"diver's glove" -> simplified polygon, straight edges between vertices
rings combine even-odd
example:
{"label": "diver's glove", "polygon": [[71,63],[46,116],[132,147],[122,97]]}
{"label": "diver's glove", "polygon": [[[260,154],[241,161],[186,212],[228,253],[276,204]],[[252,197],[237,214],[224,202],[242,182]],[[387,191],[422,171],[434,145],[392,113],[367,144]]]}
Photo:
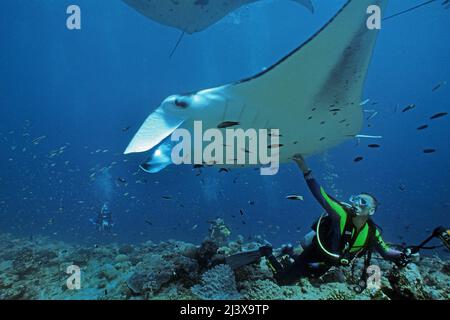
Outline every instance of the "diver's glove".
{"label": "diver's glove", "polygon": [[405,267],[410,263],[412,262],[412,254],[410,248],[406,249],[400,254],[400,256],[396,262],[395,262],[397,266],[401,268]]}

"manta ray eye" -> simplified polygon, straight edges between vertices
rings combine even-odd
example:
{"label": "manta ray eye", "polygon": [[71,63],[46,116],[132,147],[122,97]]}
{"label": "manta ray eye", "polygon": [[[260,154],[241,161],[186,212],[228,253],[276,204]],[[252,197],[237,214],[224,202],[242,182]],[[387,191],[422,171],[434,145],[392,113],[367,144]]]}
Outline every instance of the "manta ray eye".
{"label": "manta ray eye", "polygon": [[176,99],[175,101],[175,105],[178,107],[183,108],[187,108],[189,106],[188,102],[182,100]]}

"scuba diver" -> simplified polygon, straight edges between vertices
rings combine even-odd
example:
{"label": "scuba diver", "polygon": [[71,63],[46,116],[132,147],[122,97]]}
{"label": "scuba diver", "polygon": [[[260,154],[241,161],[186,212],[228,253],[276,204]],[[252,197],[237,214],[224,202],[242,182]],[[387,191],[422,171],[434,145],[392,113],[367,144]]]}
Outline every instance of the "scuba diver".
{"label": "scuba diver", "polygon": [[295,155],[293,159],[301,170],[312,194],[323,208],[325,212],[312,227],[313,231],[307,234],[301,243],[303,250],[300,254],[295,254],[292,246],[284,246],[281,251],[281,261],[274,256],[273,249],[270,245],[266,245],[256,250],[236,254],[226,258],[226,262],[234,269],[257,261],[262,257],[266,257],[269,266],[274,273],[275,278],[279,284],[284,285],[293,284],[302,277],[319,277],[323,275],[333,266],[349,266],[355,258],[366,255],[364,271],[369,266],[372,252],[377,251],[385,259],[393,262],[400,267],[406,266],[411,260],[412,250],[409,248],[402,251],[395,250],[387,245],[382,238],[380,229],[371,218],[377,210],[378,203],[374,196],[364,193],[352,196],[349,200],[350,204],[338,201],[324,191],[314,178],[302,155]]}
{"label": "scuba diver", "polygon": [[100,211],[95,219],[90,219],[90,220],[96,227],[96,229],[100,232],[109,232],[113,229],[112,228],[114,225],[112,220],[112,216],[111,212],[107,203],[104,203]]}

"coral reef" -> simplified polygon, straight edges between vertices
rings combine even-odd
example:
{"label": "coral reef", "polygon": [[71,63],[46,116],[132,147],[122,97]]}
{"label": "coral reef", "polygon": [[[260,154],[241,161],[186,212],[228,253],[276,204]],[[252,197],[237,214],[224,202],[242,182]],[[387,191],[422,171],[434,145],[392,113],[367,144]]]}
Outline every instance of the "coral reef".
{"label": "coral reef", "polygon": [[228,265],[221,264],[205,272],[202,276],[201,280],[201,284],[196,285],[191,288],[191,290],[195,295],[204,300],[236,300],[240,299],[240,295],[237,290],[234,272]]}
{"label": "coral reef", "polygon": [[[213,238],[209,237],[199,245],[172,240],[157,244],[150,241],[133,245],[115,244],[88,246],[73,245],[68,243],[52,241],[43,237],[31,239],[17,239],[11,235],[3,234],[0,238],[0,299],[179,299],[242,299],[255,300],[266,299],[289,300],[348,300],[431,299],[446,300],[450,299],[450,290],[449,261],[438,257],[422,257],[401,270],[375,255],[373,262],[381,269],[381,280],[378,288],[369,288],[358,294],[354,289],[362,269],[363,261],[356,261],[354,273],[349,268],[333,268],[325,275],[318,279],[301,278],[295,286],[278,286],[263,257],[258,263],[242,267],[234,271],[222,263],[224,254],[258,247],[258,242],[245,242],[242,237],[226,242],[223,237]],[[73,264],[80,268],[80,288],[69,288],[66,283],[70,275],[67,268]]]}

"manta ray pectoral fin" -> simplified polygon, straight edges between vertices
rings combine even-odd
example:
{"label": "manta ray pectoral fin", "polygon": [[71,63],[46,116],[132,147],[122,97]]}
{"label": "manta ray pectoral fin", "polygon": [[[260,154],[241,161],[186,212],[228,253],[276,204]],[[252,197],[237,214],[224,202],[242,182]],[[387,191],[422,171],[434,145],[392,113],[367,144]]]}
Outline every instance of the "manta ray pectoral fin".
{"label": "manta ray pectoral fin", "polygon": [[291,0],[293,1],[300,4],[301,5],[305,7],[313,13],[314,13],[314,8],[313,4],[311,0]]}
{"label": "manta ray pectoral fin", "polygon": [[[278,62],[255,76],[242,80],[226,88],[226,96],[242,97],[248,107],[241,117],[245,119],[249,110],[255,111],[260,117],[251,126],[259,128],[270,118],[270,127],[279,129],[283,137],[283,147],[280,154],[280,163],[286,162],[295,153],[306,155],[322,152],[347,140],[349,135],[355,136],[362,128],[364,119],[362,109],[360,105],[365,81],[378,34],[378,30],[370,30],[367,26],[368,13],[367,8],[371,5],[377,5],[384,10],[388,0],[349,0],[342,8],[319,32]],[[246,127],[246,121],[240,120],[242,126]]]}
{"label": "manta ray pectoral fin", "polygon": [[185,120],[181,118],[165,112],[163,108],[159,107],[147,118],[125,150],[124,154],[143,152],[150,150],[174,132]]}
{"label": "manta ray pectoral fin", "polygon": [[[371,30],[367,28],[367,8],[372,5],[377,5],[384,9],[388,0],[349,0],[335,16],[317,33],[278,62],[257,75],[237,82],[187,95],[172,97],[162,104],[168,108],[159,109],[148,118],[128,147],[125,153],[146,151],[155,147],[154,155],[142,169],[151,172],[157,172],[170,162],[157,157],[165,154],[159,147],[166,145],[164,140],[177,128],[183,128],[195,134],[195,121],[201,121],[203,131],[218,127],[222,129],[260,130],[277,129],[279,141],[271,141],[274,136],[270,137],[270,148],[261,143],[262,149],[280,152],[270,159],[275,165],[291,161],[293,154],[311,155],[331,148],[359,134],[363,126],[364,116],[360,105],[367,73],[379,30]],[[244,163],[234,163],[229,166],[242,166],[265,165],[264,154],[258,153],[260,158]],[[227,151],[235,148],[225,148],[223,159],[236,161],[236,154]],[[203,154],[201,147],[194,144],[192,154]],[[265,139],[252,139],[257,144]]]}
{"label": "manta ray pectoral fin", "polygon": [[[129,6],[133,8],[138,12],[148,18],[163,25],[176,28],[188,34],[191,34],[205,30],[219,21],[232,12],[244,6],[261,0],[177,0],[122,0]],[[311,0],[292,0],[313,12],[314,10]]]}

